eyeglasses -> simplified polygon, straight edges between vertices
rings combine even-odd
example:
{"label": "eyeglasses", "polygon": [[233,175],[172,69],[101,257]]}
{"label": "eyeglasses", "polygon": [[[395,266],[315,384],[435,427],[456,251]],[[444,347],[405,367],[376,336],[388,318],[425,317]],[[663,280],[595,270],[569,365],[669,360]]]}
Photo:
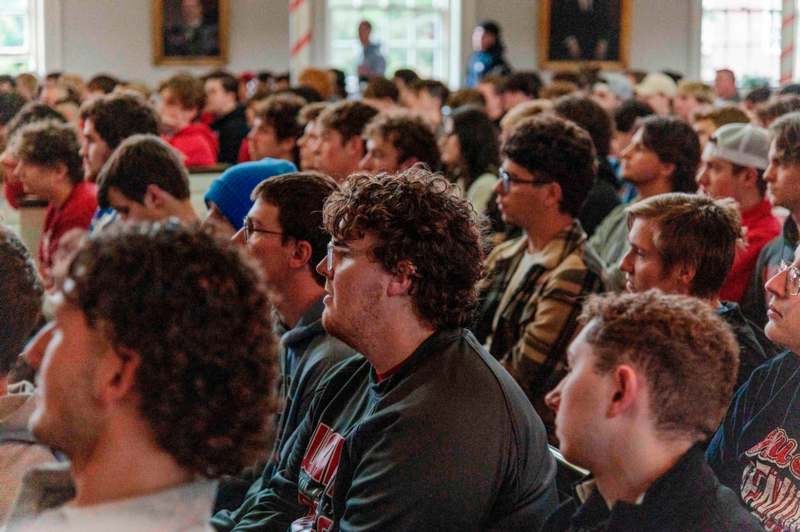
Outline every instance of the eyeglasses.
{"label": "eyeglasses", "polygon": [[791,264],[790,264],[785,261],[781,261],[778,272],[779,273],[787,272],[786,279],[786,290],[790,296],[800,296],[800,269]]}
{"label": "eyeglasses", "polygon": [[504,193],[510,193],[512,183],[532,185],[533,186],[548,184],[553,182],[552,180],[538,179],[531,181],[520,179],[510,173],[505,168],[500,168],[498,173],[502,183]]}
{"label": "eyeglasses", "polygon": [[255,227],[252,221],[249,217],[245,217],[243,221],[243,225],[245,241],[249,241],[250,237],[255,233],[260,233],[278,235],[283,235],[282,232],[268,230],[264,229],[260,229]]}
{"label": "eyeglasses", "polygon": [[355,250],[345,246],[337,245],[332,240],[327,243],[326,266],[328,272],[333,272],[335,260],[337,254],[340,256],[346,255],[353,256],[361,254],[366,254],[370,249]]}

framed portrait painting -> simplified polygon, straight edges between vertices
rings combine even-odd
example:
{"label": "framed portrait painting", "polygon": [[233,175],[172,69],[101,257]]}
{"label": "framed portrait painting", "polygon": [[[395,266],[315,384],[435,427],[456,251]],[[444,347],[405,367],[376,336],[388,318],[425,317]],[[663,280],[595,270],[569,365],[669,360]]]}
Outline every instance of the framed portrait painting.
{"label": "framed portrait painting", "polygon": [[227,64],[228,52],[229,5],[229,0],[152,0],[153,38],[154,63],[158,65],[206,65],[213,66]]}
{"label": "framed portrait painting", "polygon": [[557,69],[571,68],[588,63],[607,69],[627,68],[630,31],[630,18],[631,0],[539,0],[539,64],[542,69]]}

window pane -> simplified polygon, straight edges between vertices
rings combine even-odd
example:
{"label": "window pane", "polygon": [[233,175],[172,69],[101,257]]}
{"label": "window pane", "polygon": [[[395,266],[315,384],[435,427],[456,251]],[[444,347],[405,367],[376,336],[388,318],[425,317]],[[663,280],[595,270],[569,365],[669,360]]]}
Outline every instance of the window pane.
{"label": "window pane", "polygon": [[3,0],[0,3],[0,13],[17,12],[26,11],[28,7],[28,0]]}
{"label": "window pane", "polygon": [[737,75],[740,85],[747,86],[765,80],[772,84],[777,84],[780,71],[780,44],[781,0],[703,0],[701,51],[702,78],[709,81],[713,79],[716,68],[731,68]]}
{"label": "window pane", "polygon": [[[445,80],[448,74],[449,40],[446,34],[449,0],[329,0],[328,7],[330,64],[343,70],[349,75],[355,74],[355,68],[361,48],[357,38],[357,23],[364,18],[373,23],[372,40],[380,45],[387,62],[386,75],[391,75],[394,70],[405,67],[417,70],[420,75]],[[348,43],[351,51],[352,56],[347,55]]]}
{"label": "window pane", "polygon": [[9,14],[0,14],[0,47],[5,48],[21,48],[27,45],[26,32],[26,24],[27,16],[24,14],[13,15]]}

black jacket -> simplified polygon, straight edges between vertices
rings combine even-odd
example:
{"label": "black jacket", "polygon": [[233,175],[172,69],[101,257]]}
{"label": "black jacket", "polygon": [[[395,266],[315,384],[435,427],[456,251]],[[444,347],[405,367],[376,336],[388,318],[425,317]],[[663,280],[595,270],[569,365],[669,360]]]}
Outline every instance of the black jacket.
{"label": "black jacket", "polygon": [[746,384],[738,390],[722,424],[709,445],[706,454],[708,462],[722,483],[736,492],[747,507],[771,530],[798,529],[800,525],[800,452],[797,447],[800,436],[800,356],[788,351],[774,358],[755,370]]}
{"label": "black jacket", "polygon": [[245,112],[245,108],[241,105],[237,105],[237,107],[230,113],[217,119],[211,124],[211,128],[218,134],[220,148],[218,158],[219,163],[236,164],[238,161],[238,156],[241,145],[249,131]]}
{"label": "black jacket", "polygon": [[566,501],[545,523],[542,532],[571,531],[665,531],[684,532],[699,531],[733,531],[742,532],[763,530],[756,519],[742,507],[735,493],[720,483],[705,462],[701,446],[695,445],[666,473],[651,485],[640,504],[636,505],[618,501],[611,510],[596,488],[580,507],[575,498]]}

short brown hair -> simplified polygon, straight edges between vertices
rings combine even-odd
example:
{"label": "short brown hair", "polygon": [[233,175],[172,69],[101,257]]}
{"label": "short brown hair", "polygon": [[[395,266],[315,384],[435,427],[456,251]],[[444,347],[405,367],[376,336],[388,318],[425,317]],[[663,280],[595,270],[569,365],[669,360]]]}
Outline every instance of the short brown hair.
{"label": "short brown hair", "polygon": [[114,187],[127,198],[142,204],[148,186],[153,183],[177,199],[186,199],[190,197],[188,173],[177,151],[156,135],[136,135],[126,138],[112,154],[99,173],[97,181],[98,185],[97,199],[101,208],[109,208],[108,192],[110,188]]}
{"label": "short brown hair", "polygon": [[338,188],[337,183],[329,176],[316,172],[294,172],[273,177],[261,182],[253,191],[251,197],[254,201],[260,199],[278,208],[278,219],[282,233],[282,243],[286,243],[291,238],[308,242],[312,248],[312,255],[309,265],[312,275],[320,286],[324,286],[325,278],[316,271],[316,266],[326,254],[329,237],[322,227],[322,208],[328,196]]}
{"label": "short brown hair", "polygon": [[707,303],[692,297],[663,293],[657,290],[649,290],[641,293],[593,295],[585,303],[578,321],[588,325],[586,340],[594,349],[596,371],[605,374],[622,364],[630,364],[645,374],[649,395],[649,403],[657,429],[670,433],[680,433],[697,440],[705,439],[716,431],[731,400],[739,364],[739,346],[730,328]]}
{"label": "short brown hair", "polygon": [[554,109],[556,114],[566,119],[571,120],[587,131],[592,138],[598,157],[603,158],[607,157],[610,151],[612,138],[614,133],[614,123],[611,114],[589,97],[573,95],[566,95],[556,100]]}
{"label": "short brown hair", "polygon": [[329,102],[312,102],[314,103],[309,103],[303,106],[299,113],[298,122],[304,127],[310,122],[317,120],[320,115],[327,107],[331,105]]}
{"label": "short brown hair", "polygon": [[377,76],[371,78],[368,82],[363,94],[363,98],[370,98],[381,99],[388,98],[395,102],[399,101],[399,90],[393,82],[383,77]]}
{"label": "short brown hair", "polygon": [[462,198],[457,188],[443,177],[417,166],[395,174],[384,173],[373,176],[362,174],[352,174],[340,189],[327,199],[323,212],[324,228],[336,239],[351,240],[363,237],[367,232],[374,233],[379,242],[371,252],[387,271],[396,272],[400,261],[409,260],[415,268],[415,278],[411,294],[416,312],[421,319],[438,329],[464,326],[470,322],[478,301],[477,283],[484,273],[484,252],[482,223],[466,199]]}
{"label": "short brown hair", "polygon": [[52,120],[45,120],[31,123],[23,127],[15,136],[13,143],[13,150],[16,157],[25,162],[45,167],[52,168],[60,163],[66,167],[68,180],[73,184],[79,184],[83,179],[82,159],[80,155],[80,144],[77,131],[73,125]]}
{"label": "short brown hair", "polygon": [[136,371],[135,386],[139,399],[138,411],[152,429],[156,443],[183,467],[207,477],[238,473],[264,451],[267,416],[274,411],[271,390],[275,380],[275,350],[277,343],[271,332],[270,308],[260,275],[239,250],[199,229],[185,228],[175,222],[139,224],[107,231],[87,241],[71,262],[64,290],[65,300],[80,309],[91,327],[100,331],[115,349],[130,349],[142,359]]}
{"label": "short brown hair", "polygon": [[769,126],[774,121],[784,115],[792,112],[800,110],[800,96],[795,94],[788,94],[779,96],[757,106],[755,111],[758,118],[765,126]]}
{"label": "short brown hair", "polygon": [[291,93],[281,93],[270,96],[256,106],[255,117],[259,118],[272,127],[278,140],[282,140],[290,138],[297,139],[302,134],[303,130],[298,118],[300,111],[306,104],[305,100],[299,96]]}
{"label": "short brown hair", "polygon": [[352,137],[361,135],[365,126],[379,112],[370,106],[358,101],[340,101],[326,108],[320,115],[318,119],[321,124],[324,128],[336,130],[341,136],[343,142],[349,141]]}
{"label": "short brown hair", "polygon": [[694,121],[705,120],[711,121],[714,125],[717,128],[730,123],[749,123],[750,121],[746,113],[735,105],[727,104],[711,110],[705,113],[699,113],[694,116]]}
{"label": "short brown hair", "polygon": [[782,116],[771,125],[770,128],[775,148],[775,152],[778,160],[781,164],[800,164],[800,112],[796,111]]}
{"label": "short brown hair", "polygon": [[741,235],[741,218],[735,202],[731,198],[715,199],[702,195],[681,193],[669,193],[652,196],[627,207],[627,221],[629,229],[636,218],[651,220],[659,227],[654,236],[654,243],[662,259],[664,271],[670,271],[674,268],[683,265],[695,268],[695,274],[690,286],[690,294],[700,298],[714,297],[718,294],[733,264],[737,243]]}
{"label": "short brown hair", "polygon": [[197,109],[199,113],[205,105],[205,96],[204,87],[202,81],[189,74],[178,74],[169,78],[161,83],[158,90],[160,93],[168,89],[184,109]]}
{"label": "short brown hair", "polygon": [[381,113],[374,118],[366,127],[364,133],[365,138],[381,137],[391,144],[398,150],[400,164],[413,157],[427,166],[431,170],[438,170],[440,162],[440,152],[436,138],[432,129],[428,123],[420,117],[410,113],[385,114]]}
{"label": "short brown hair", "polygon": [[157,113],[144,99],[129,93],[117,93],[94,99],[83,107],[81,111],[82,120],[91,119],[95,129],[112,151],[125,139],[134,134],[152,134],[157,135],[159,131],[159,121]]}

